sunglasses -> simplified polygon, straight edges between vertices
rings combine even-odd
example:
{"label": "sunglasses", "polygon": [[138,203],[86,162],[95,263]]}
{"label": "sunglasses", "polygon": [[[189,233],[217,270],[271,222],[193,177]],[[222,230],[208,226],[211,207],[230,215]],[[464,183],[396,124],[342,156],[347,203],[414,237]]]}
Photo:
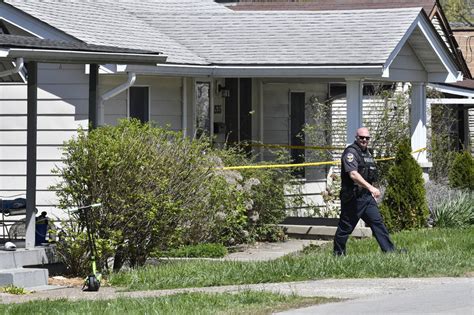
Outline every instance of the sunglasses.
{"label": "sunglasses", "polygon": [[356,137],[360,140],[365,140],[369,141],[371,137],[369,136],[358,136]]}

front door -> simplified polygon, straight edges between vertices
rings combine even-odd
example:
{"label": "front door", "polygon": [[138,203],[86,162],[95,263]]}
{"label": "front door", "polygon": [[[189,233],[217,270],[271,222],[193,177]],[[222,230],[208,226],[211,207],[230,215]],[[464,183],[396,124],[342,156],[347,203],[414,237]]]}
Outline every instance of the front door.
{"label": "front door", "polygon": [[[303,129],[304,129],[305,119],[305,92],[290,92],[290,146],[304,146],[305,140]],[[294,163],[305,163],[305,149],[291,148],[291,158]],[[304,177],[304,168],[300,168],[295,172],[297,176]]]}
{"label": "front door", "polygon": [[252,109],[252,78],[227,78],[225,81],[225,87],[229,90],[229,94],[225,100],[225,114],[226,136],[227,143],[237,143],[245,141],[250,141],[252,138],[252,117],[251,113]]}

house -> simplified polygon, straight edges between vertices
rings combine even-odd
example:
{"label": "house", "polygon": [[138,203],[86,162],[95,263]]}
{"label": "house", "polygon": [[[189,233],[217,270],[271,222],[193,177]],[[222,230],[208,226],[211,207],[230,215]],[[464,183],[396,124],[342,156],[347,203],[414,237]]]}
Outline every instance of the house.
{"label": "house", "polygon": [[[92,45],[45,39],[40,39],[30,36],[10,35],[0,34],[0,64],[5,70],[0,72],[0,77],[3,83],[1,88],[2,94],[1,106],[2,122],[2,151],[1,160],[4,165],[2,176],[2,184],[15,177],[15,173],[8,172],[18,172],[18,168],[14,168],[18,156],[23,163],[24,169],[22,175],[26,185],[26,191],[21,192],[27,197],[26,201],[21,199],[16,199],[7,206],[2,197],[0,201],[1,209],[2,238],[8,235],[8,239],[17,237],[11,234],[13,227],[17,227],[16,232],[25,229],[25,248],[17,251],[0,251],[0,285],[13,285],[23,287],[45,286],[48,282],[48,270],[38,268],[23,268],[24,266],[41,265],[55,262],[53,252],[44,248],[34,248],[35,242],[35,218],[37,163],[41,158],[37,159],[38,154],[37,141],[37,126],[44,117],[36,115],[38,111],[44,111],[44,104],[38,103],[38,63],[46,63],[50,65],[57,63],[64,65],[89,63],[92,70],[89,76],[88,89],[88,103],[91,113],[96,108],[97,76],[98,63],[109,63],[154,64],[165,61],[166,57],[157,52],[106,46]],[[10,88],[14,89],[7,100],[3,97],[5,92]],[[13,83],[19,80],[27,79],[27,84],[20,85]],[[19,216],[22,211],[22,225],[16,220],[11,219]],[[13,139],[19,143],[8,143],[8,139]],[[21,98],[16,101],[12,94]],[[12,132],[14,137],[8,136],[8,132]],[[13,167],[9,170],[5,165]],[[10,67],[13,61],[15,67]],[[11,120],[16,123],[11,125]],[[23,128],[23,132],[17,132]]]}
{"label": "house", "polygon": [[[363,82],[410,82],[413,87],[411,107],[412,147],[420,148],[426,147],[426,85],[431,82],[451,84],[462,79],[462,66],[448,48],[423,8],[415,7],[321,11],[236,11],[210,0],[154,0],[145,2],[101,0],[92,2],[48,0],[43,1],[5,0],[0,5],[0,26],[4,33],[90,45],[102,45],[163,52],[167,62],[154,65],[140,65],[128,63],[102,63],[98,72],[98,111],[89,110],[89,78],[95,68],[76,64],[42,62],[38,64],[38,99],[36,208],[58,215],[55,193],[47,189],[58,180],[50,170],[60,163],[62,143],[74,135],[78,127],[88,128],[89,119],[94,124],[113,124],[121,117],[135,117],[145,121],[151,120],[191,136],[204,132],[217,137],[217,142],[253,140],[273,144],[298,144],[298,135],[307,119],[305,105],[311,96],[325,101],[331,84],[344,84],[346,88],[345,142],[350,143],[355,129],[362,124]],[[0,195],[6,196],[25,193],[29,187],[26,183],[26,84],[19,76],[1,85],[0,104]],[[305,183],[307,191],[315,194],[326,186],[326,174],[315,168],[306,173]],[[422,165],[428,163],[425,152],[416,156]],[[265,160],[272,156],[264,153]]]}
{"label": "house", "polygon": [[[470,36],[474,33],[469,33],[470,29],[464,25],[452,28],[444,13],[439,0],[340,0],[336,1],[314,0],[296,1],[272,0],[236,0],[234,1],[216,1],[224,3],[233,10],[238,11],[314,11],[347,10],[422,7],[426,14],[453,56],[464,77],[464,82],[457,84],[433,84],[427,86],[431,89],[437,90],[443,94],[443,98],[431,98],[427,99],[429,109],[432,105],[440,104],[449,105],[444,109],[451,112],[449,116],[458,117],[457,121],[453,121],[452,139],[459,139],[452,145],[457,145],[459,149],[463,147],[473,150],[472,143],[474,143],[474,113],[471,108],[473,103],[468,98],[473,96],[473,91],[468,88],[474,85],[471,81],[473,68],[472,51]],[[344,100],[339,99],[339,103],[344,106]]]}

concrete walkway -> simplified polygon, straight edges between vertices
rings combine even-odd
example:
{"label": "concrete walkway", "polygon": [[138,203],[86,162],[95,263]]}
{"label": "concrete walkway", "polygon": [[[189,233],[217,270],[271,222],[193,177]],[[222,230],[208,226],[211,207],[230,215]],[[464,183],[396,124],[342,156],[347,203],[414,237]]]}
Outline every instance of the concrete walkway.
{"label": "concrete walkway", "polygon": [[353,290],[358,292],[352,292],[361,297],[338,303],[331,303],[277,313],[286,315],[293,314],[345,314],[349,315],[356,314],[448,314],[470,315],[474,313],[474,278],[432,278],[428,279],[384,279],[335,281],[334,286],[348,286],[348,291],[341,289],[337,292],[332,292],[340,298],[344,295],[349,296]]}
{"label": "concrete walkway", "polygon": [[320,246],[329,242],[324,240],[314,240],[294,239],[290,239],[284,242],[272,243],[258,243],[249,246],[243,251],[232,253],[226,256],[223,260],[252,261],[261,261],[272,260],[283,256],[289,254],[297,252],[302,250],[305,246],[313,245]]}

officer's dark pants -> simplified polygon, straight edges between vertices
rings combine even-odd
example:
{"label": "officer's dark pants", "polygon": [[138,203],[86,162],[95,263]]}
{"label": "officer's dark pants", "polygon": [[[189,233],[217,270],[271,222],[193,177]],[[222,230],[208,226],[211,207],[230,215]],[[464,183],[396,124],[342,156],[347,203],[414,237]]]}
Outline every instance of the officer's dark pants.
{"label": "officer's dark pants", "polygon": [[341,204],[341,211],[340,218],[334,241],[334,255],[346,255],[346,243],[350,234],[351,234],[359,220],[362,219],[371,229],[374,236],[383,252],[387,252],[394,251],[394,246],[389,236],[387,229],[384,224],[375,200],[370,193],[365,193],[360,196],[351,200],[351,201]]}

